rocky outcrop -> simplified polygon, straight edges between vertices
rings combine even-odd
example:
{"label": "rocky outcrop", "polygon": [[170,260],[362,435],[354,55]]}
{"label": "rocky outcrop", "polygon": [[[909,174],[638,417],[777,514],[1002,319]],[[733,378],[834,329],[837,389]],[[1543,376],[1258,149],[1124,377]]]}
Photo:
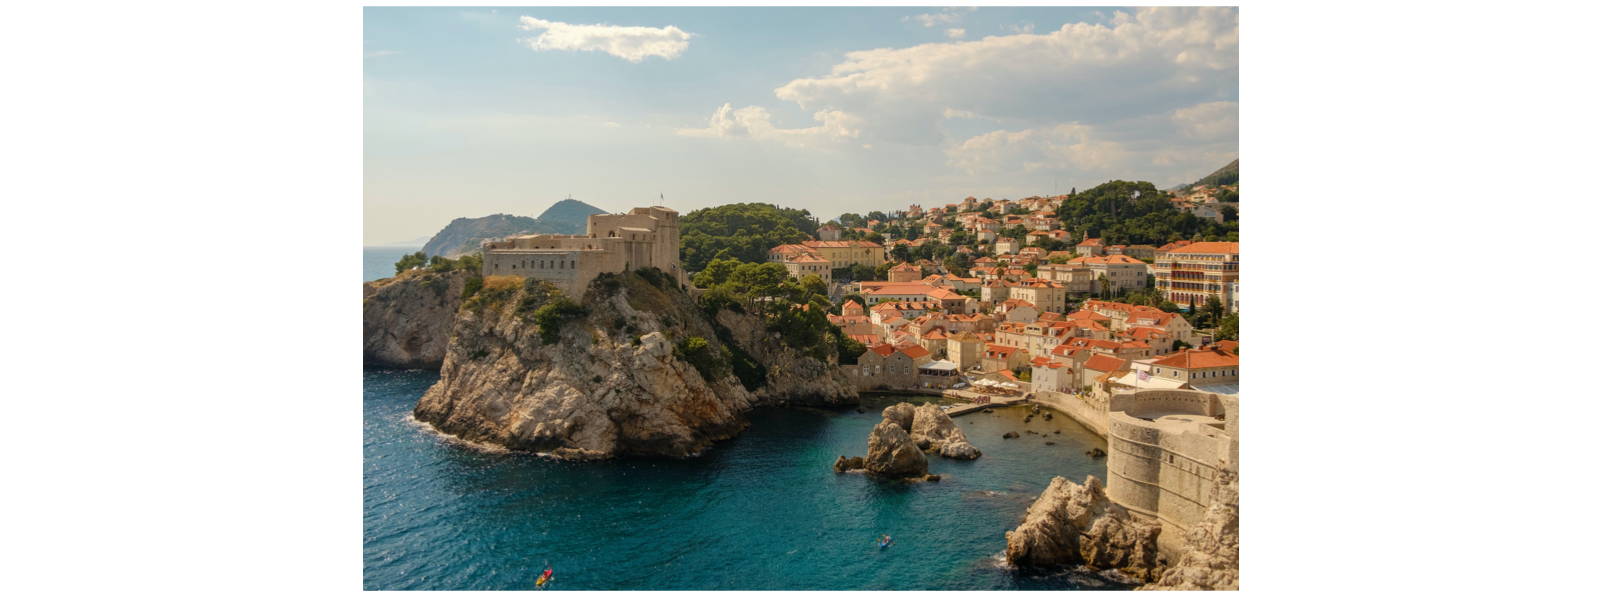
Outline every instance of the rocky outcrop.
{"label": "rocky outcrop", "polygon": [[440,368],[444,362],[454,319],[462,301],[461,296],[471,273],[461,270],[439,274],[426,270],[412,270],[392,278],[364,283],[363,310],[363,361],[366,366],[432,369]]}
{"label": "rocky outcrop", "polygon": [[937,452],[942,456],[960,459],[975,459],[983,454],[969,442],[965,435],[939,406],[930,403],[916,407],[910,434],[913,443],[922,448]]}
{"label": "rocky outcrop", "polygon": [[824,362],[783,345],[778,335],[767,331],[760,317],[722,309],[717,314],[716,321],[730,341],[746,351],[766,368],[766,383],[755,391],[754,404],[761,405],[784,403],[795,405],[832,406],[855,402],[859,396],[855,386],[851,384],[840,370],[837,361]]}
{"label": "rocky outcrop", "polygon": [[[581,301],[589,315],[555,325],[556,342],[544,343],[533,313],[553,299],[549,287],[519,278],[486,278],[483,292],[469,300],[455,318],[452,336],[438,382],[421,398],[414,412],[417,419],[465,440],[520,450],[544,452],[571,459],[603,459],[623,455],[661,455],[679,457],[698,452],[717,440],[731,438],[749,424],[744,415],[753,397],[731,373],[709,378],[676,353],[664,331],[678,340],[715,335],[687,295],[677,290],[659,290],[627,274],[624,286],[600,278]],[[654,311],[635,310],[630,301],[653,307]],[[711,346],[713,356],[721,347]]]}
{"label": "rocky outcrop", "polygon": [[884,418],[889,420],[898,425],[909,434],[913,431],[917,406],[907,403],[901,402],[886,408],[881,414]]}
{"label": "rocky outcrop", "polygon": [[1029,509],[1023,523],[1015,530],[1006,533],[1007,544],[1006,557],[1009,563],[1020,566],[1045,566],[1063,564],[1083,564],[1099,569],[1117,569],[1137,578],[1150,581],[1159,575],[1156,541],[1161,527],[1153,521],[1134,515],[1108,498],[1099,479],[1090,475],[1083,486],[1057,476]]}
{"label": "rocky outcrop", "polygon": [[1205,516],[1185,533],[1183,552],[1177,563],[1162,574],[1161,579],[1139,590],[1239,590],[1239,492],[1237,475],[1225,468],[1220,475],[1219,484]]}
{"label": "rocky outcrop", "polygon": [[893,420],[887,418],[874,428],[869,437],[869,449],[864,466],[868,471],[884,476],[904,478],[923,478],[927,476],[927,459],[922,450],[915,445],[908,434]]}
{"label": "rocky outcrop", "polygon": [[834,465],[834,472],[842,472],[855,469],[865,469],[865,459],[860,456],[848,458],[844,456],[840,456]]}

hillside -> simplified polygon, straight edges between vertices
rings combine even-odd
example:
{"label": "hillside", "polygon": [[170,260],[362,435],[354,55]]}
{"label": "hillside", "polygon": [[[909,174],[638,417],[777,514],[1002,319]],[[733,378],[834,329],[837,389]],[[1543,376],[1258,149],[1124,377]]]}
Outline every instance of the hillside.
{"label": "hillside", "polygon": [[1182,191],[1197,185],[1205,185],[1212,186],[1233,184],[1239,182],[1239,160],[1235,159],[1220,169],[1190,184],[1179,185],[1169,189],[1169,191]]}
{"label": "hillside", "polygon": [[458,218],[445,227],[422,247],[422,252],[429,256],[436,255],[453,258],[474,252],[483,239],[525,234],[581,234],[585,231],[588,215],[607,212],[574,199],[565,199],[553,205],[537,218],[500,214],[477,218]]}
{"label": "hillside", "polygon": [[543,223],[556,224],[575,224],[579,229],[576,233],[581,233],[587,222],[589,215],[606,213],[608,212],[583,202],[569,198],[556,203],[538,216],[537,220]]}

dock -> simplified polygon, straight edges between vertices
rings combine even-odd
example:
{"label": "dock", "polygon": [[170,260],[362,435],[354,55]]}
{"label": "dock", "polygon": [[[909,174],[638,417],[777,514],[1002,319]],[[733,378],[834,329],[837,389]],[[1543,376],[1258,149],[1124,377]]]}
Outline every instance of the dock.
{"label": "dock", "polygon": [[1026,395],[1004,396],[988,395],[992,399],[988,402],[981,404],[973,403],[972,399],[981,396],[987,396],[980,393],[956,390],[958,391],[945,391],[945,397],[955,402],[966,401],[944,410],[947,415],[953,417],[979,411],[988,408],[1025,404],[1029,402]]}

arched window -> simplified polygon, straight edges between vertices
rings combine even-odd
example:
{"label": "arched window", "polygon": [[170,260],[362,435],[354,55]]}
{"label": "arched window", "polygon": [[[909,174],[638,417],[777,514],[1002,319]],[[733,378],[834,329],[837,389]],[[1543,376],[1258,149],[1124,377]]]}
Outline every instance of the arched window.
{"label": "arched window", "polygon": [[615,231],[609,231],[608,234],[608,238],[613,238],[617,237]]}

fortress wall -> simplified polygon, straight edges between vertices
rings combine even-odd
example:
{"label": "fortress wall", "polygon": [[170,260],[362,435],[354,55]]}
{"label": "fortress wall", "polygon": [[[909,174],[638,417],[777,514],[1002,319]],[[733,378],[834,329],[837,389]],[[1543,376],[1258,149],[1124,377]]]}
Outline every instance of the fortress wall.
{"label": "fortress wall", "polygon": [[1108,411],[1106,401],[1098,399],[1081,399],[1070,394],[1053,391],[1036,391],[1035,402],[1059,411],[1102,437],[1108,437]]}
{"label": "fortress wall", "polygon": [[1197,391],[1183,390],[1161,390],[1113,394],[1107,411],[1114,412],[1120,411],[1133,415],[1142,415],[1156,413],[1178,413],[1211,416],[1221,413],[1222,406],[1214,394]]}
{"label": "fortress wall", "polygon": [[[1174,390],[1116,394],[1109,403],[1108,494],[1112,500],[1144,516],[1158,520],[1164,526],[1158,541],[1159,550],[1171,559],[1178,556],[1185,531],[1203,518],[1214,493],[1221,466],[1238,466],[1238,396]],[[1155,413],[1225,416],[1223,429],[1200,422],[1189,428],[1161,427],[1154,422],[1132,417],[1130,413],[1137,415]]]}
{"label": "fortress wall", "polygon": [[513,275],[550,281],[570,297],[579,298],[595,277],[602,273],[615,273],[646,267],[656,267],[687,285],[685,274],[677,268],[679,238],[677,213],[664,207],[634,208],[626,215],[597,214],[588,216],[586,235],[547,234],[523,236],[484,245],[484,275]]}

